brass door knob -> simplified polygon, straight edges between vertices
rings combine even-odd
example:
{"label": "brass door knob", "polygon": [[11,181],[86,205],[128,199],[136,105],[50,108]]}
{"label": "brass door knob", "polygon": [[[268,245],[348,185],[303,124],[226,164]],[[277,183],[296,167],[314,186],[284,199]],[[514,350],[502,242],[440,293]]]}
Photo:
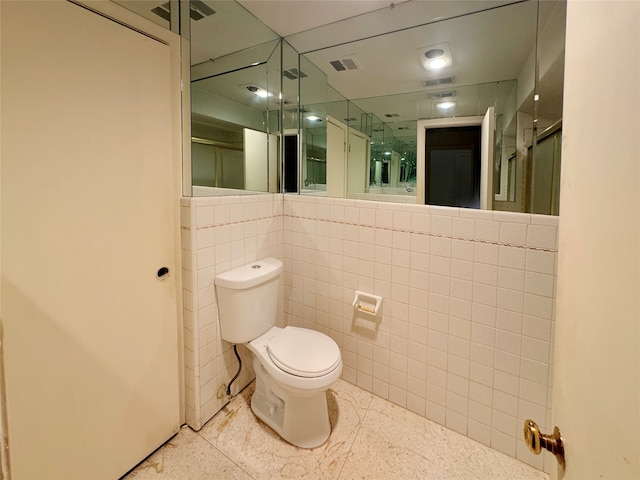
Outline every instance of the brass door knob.
{"label": "brass door knob", "polygon": [[564,470],[566,466],[564,454],[564,447],[561,435],[558,427],[556,425],[552,435],[547,435],[540,433],[538,425],[533,420],[527,419],[524,424],[524,434],[525,442],[532,453],[539,455],[543,448],[554,454],[558,462]]}

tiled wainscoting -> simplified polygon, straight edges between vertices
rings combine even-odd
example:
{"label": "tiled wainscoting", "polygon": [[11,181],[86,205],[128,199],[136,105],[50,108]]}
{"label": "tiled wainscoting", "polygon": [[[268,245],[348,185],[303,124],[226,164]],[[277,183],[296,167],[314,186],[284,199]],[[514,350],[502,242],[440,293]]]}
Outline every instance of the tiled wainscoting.
{"label": "tiled wainscoting", "polygon": [[[294,195],[266,195],[183,199],[182,216],[184,281],[187,423],[197,430],[228,401],[223,389],[238,367],[229,344],[220,339],[213,277],[217,273],[265,256],[276,256],[285,262],[281,324],[303,326],[327,333],[340,345],[344,363],[344,380],[538,468],[553,473],[556,461],[552,456],[531,456],[521,438],[524,418],[531,418],[552,431],[550,412],[558,217]],[[379,322],[355,316],[351,305],[356,289],[384,297],[383,315]],[[244,372],[233,388],[234,393],[253,378],[248,352],[242,348]]]}
{"label": "tiled wainscoting", "polygon": [[[191,427],[197,430],[227,403],[226,386],[237,370],[238,363],[230,344],[221,340],[214,283],[215,274],[267,256],[282,258],[283,244],[282,215],[282,195],[267,194],[229,197],[203,197],[183,198],[181,205],[184,315],[186,421]],[[242,375],[233,383],[232,394],[236,393],[247,385],[254,377],[250,353],[243,347],[238,347],[243,363]]]}
{"label": "tiled wainscoting", "polygon": [[[341,345],[345,380],[540,469],[555,470],[555,458],[530,455],[522,439],[522,425],[526,418],[535,419],[551,431],[550,400],[558,218],[514,213],[284,195],[285,314],[288,324],[317,329],[331,336]],[[356,289],[384,297],[382,320],[378,322],[355,316],[352,303]]]}

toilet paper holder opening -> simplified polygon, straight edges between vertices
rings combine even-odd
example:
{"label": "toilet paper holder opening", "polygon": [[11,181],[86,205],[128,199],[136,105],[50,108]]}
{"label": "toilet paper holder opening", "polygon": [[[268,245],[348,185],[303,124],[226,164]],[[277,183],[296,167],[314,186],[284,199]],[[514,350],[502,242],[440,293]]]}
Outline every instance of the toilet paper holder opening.
{"label": "toilet paper holder opening", "polygon": [[380,317],[382,314],[382,297],[375,295],[359,291],[355,291],[355,297],[352,304],[356,313],[360,313],[367,314],[374,317]]}

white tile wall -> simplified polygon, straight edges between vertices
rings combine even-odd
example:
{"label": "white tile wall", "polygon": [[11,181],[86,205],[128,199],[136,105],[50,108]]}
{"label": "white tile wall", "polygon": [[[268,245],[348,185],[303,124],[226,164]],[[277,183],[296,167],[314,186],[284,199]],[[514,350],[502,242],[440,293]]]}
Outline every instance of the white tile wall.
{"label": "white tile wall", "polygon": [[[187,423],[197,430],[227,402],[224,387],[238,367],[229,344],[220,339],[213,279],[216,273],[271,254],[285,261],[282,322],[323,331],[336,340],[342,349],[344,380],[552,474],[556,467],[553,456],[531,456],[522,440],[521,428],[525,418],[534,418],[552,430],[550,410],[558,218],[548,216],[293,195],[261,195],[257,196],[183,198],[182,219]],[[371,292],[384,297],[384,314],[379,323],[354,316],[351,304],[356,289]],[[254,377],[248,361],[243,374],[234,386],[240,389]],[[243,360],[249,360],[248,352],[242,351]]]}
{"label": "white tile wall", "polygon": [[[282,225],[282,195],[263,195],[183,198],[181,205],[185,347],[186,420],[191,427],[197,430],[221,408],[227,403],[226,386],[237,370],[237,361],[230,344],[220,338],[214,279],[216,274],[266,256],[282,257],[283,234]],[[243,362],[243,372],[233,385],[232,394],[237,393],[254,378],[249,352],[241,346],[239,352]]]}
{"label": "white tile wall", "polygon": [[[345,380],[536,467],[555,470],[555,458],[530,455],[521,439],[524,419],[539,419],[550,431],[551,364],[558,218],[545,216],[314,197],[284,196],[284,240],[285,282],[284,303],[286,323],[316,329],[333,337],[342,348]],[[354,317],[351,304],[356,289],[384,296],[384,314],[380,324]]]}

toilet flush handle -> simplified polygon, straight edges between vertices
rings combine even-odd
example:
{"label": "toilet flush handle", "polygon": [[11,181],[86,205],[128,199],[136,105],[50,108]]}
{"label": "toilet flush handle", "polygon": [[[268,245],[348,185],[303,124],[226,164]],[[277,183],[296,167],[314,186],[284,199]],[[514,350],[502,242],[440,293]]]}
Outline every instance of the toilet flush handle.
{"label": "toilet flush handle", "polygon": [[554,454],[558,462],[564,471],[566,466],[563,441],[558,427],[556,425],[552,435],[547,435],[540,433],[538,425],[533,420],[527,419],[524,424],[524,432],[525,442],[530,451],[535,454],[540,454],[543,448]]}

